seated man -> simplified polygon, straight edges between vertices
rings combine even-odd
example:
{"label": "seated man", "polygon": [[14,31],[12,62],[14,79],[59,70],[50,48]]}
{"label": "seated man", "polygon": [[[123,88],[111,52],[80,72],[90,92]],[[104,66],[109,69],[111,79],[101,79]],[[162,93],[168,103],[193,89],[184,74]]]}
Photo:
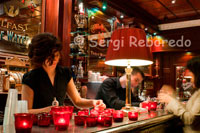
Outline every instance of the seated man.
{"label": "seated man", "polygon": [[[101,85],[97,93],[96,99],[102,99],[104,103],[105,103],[107,108],[113,108],[118,110],[125,106],[126,94],[126,76],[125,74],[121,77],[115,77],[107,78]],[[139,103],[141,103],[136,100],[138,100],[134,95],[134,89],[141,83],[144,78],[144,74],[139,68],[135,67],[132,72],[131,77],[131,85],[132,91],[131,96],[132,106],[139,106]]]}

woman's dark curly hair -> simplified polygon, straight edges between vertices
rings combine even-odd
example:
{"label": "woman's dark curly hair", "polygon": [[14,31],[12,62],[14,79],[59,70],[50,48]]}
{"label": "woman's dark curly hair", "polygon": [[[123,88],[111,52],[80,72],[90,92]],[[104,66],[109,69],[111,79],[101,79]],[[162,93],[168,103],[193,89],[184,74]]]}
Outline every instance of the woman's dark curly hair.
{"label": "woman's dark curly hair", "polygon": [[33,37],[30,45],[29,46],[28,51],[28,55],[30,59],[31,64],[33,68],[38,68],[42,66],[47,58],[49,62],[51,66],[52,65],[54,58],[55,51],[56,52],[61,52],[62,48],[62,45],[60,41],[53,35],[49,33],[42,33]]}
{"label": "woman's dark curly hair", "polygon": [[187,62],[187,67],[186,65],[187,69],[189,69],[194,75],[194,83],[196,88],[200,88],[200,55],[199,57],[195,57],[190,60]]}

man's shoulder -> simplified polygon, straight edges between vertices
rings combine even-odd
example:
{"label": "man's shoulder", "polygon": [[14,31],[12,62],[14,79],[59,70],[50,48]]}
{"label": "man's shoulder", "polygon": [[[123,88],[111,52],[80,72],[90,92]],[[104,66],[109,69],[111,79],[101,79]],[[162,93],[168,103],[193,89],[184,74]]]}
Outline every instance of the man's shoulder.
{"label": "man's shoulder", "polygon": [[118,82],[119,78],[117,77],[111,77],[106,79],[102,82],[105,83],[114,83]]}

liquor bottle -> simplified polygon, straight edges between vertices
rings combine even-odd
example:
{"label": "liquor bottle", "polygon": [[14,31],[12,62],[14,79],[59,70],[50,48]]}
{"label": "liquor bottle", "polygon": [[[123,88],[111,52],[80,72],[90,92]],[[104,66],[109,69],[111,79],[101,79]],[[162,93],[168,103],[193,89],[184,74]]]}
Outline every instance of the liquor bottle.
{"label": "liquor bottle", "polygon": [[54,99],[52,103],[52,106],[59,106],[59,102],[55,99],[57,98],[55,96]]}

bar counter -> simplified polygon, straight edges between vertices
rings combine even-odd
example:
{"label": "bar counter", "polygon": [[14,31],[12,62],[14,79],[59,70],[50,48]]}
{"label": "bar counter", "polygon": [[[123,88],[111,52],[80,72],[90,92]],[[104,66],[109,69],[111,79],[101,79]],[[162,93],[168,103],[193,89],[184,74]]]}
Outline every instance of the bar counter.
{"label": "bar counter", "polygon": [[[136,121],[132,121],[128,120],[128,117],[124,117],[124,118],[123,122],[118,122],[120,123],[113,122],[112,126],[110,127],[104,127],[100,126],[94,127],[89,127],[75,126],[74,124],[74,120],[72,119],[68,128],[67,131],[59,131],[59,133],[64,133],[68,132],[73,133],[77,133],[86,132],[84,133],[93,132],[100,132],[98,133],[105,132],[127,132],[131,131],[138,132],[166,132],[166,129],[169,130],[171,126],[175,126],[173,125],[178,123],[174,122],[178,119],[177,118],[171,114],[163,110],[159,110],[157,111],[152,111],[148,113],[144,113],[140,114],[138,120]],[[54,129],[54,125],[49,126],[51,127],[43,127],[33,126],[32,131],[32,133],[51,133],[58,132]]]}

